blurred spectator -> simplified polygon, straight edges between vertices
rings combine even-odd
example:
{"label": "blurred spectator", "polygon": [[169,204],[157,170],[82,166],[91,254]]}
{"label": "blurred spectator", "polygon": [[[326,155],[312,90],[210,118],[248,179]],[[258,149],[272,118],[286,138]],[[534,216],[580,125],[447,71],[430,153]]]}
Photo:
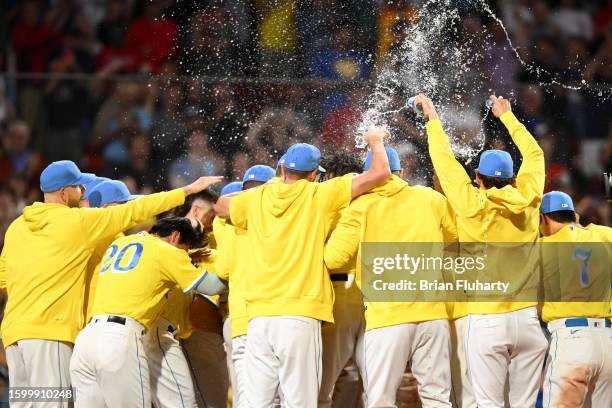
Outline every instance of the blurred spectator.
{"label": "blurred spectator", "polygon": [[295,24],[295,15],[297,7],[297,0],[279,0],[272,2],[265,0],[254,0],[257,19],[257,42],[260,54],[260,77],[292,77],[295,70],[295,53],[297,45],[297,36]]}
{"label": "blurred spectator", "polygon": [[3,124],[15,118],[15,108],[11,99],[7,96],[6,91],[6,83],[3,78],[0,78],[0,124]]}
{"label": "blurred spectator", "polygon": [[356,129],[362,118],[362,110],[360,104],[363,103],[365,94],[363,89],[357,88],[349,95],[349,100],[347,104],[333,111],[327,116],[322,125],[321,136],[321,143],[326,145],[333,149],[338,149],[347,148],[352,151],[355,144],[354,137]]}
{"label": "blurred spectator", "polygon": [[137,132],[128,139],[128,150],[129,160],[121,165],[115,166],[107,166],[104,172],[105,176],[115,179],[125,177],[129,177],[134,184],[134,189],[129,190],[149,193],[163,189],[166,185],[164,180],[157,180],[158,173],[153,170],[151,160],[151,144],[147,135],[141,132]]}
{"label": "blurred spectator", "polygon": [[593,20],[595,33],[598,36],[603,35],[605,31],[612,23],[612,0],[607,0],[606,5],[600,8],[596,13]]}
{"label": "blurred spectator", "polygon": [[249,120],[246,113],[240,105],[235,102],[234,97],[234,90],[230,88],[228,84],[224,83],[218,83],[213,86],[212,94],[216,101],[215,109],[212,116],[214,125],[209,131],[211,147],[218,153],[225,156],[229,159],[243,146],[243,139]]}
{"label": "blurred spectator", "polygon": [[128,72],[133,72],[137,70],[139,66],[139,62],[135,54],[123,48],[129,20],[129,15],[128,2],[125,0],[108,0],[106,4],[106,8],[104,17],[98,27],[98,37],[102,44],[102,48],[96,57],[96,69],[103,70],[107,73]]}
{"label": "blurred spectator", "polygon": [[37,184],[37,179],[41,170],[42,162],[41,156],[37,153],[29,149],[30,135],[30,131],[27,124],[22,121],[14,121],[9,124],[7,131],[2,141],[3,147],[0,154],[0,182],[8,182],[12,174],[19,174],[28,182],[32,181]]}
{"label": "blurred spectator", "polygon": [[[55,77],[46,82],[45,91],[46,121],[47,125],[45,136],[45,156],[50,162],[64,159],[71,160],[77,163],[81,161],[83,150],[80,128],[83,122],[89,115],[90,96],[82,81],[66,80]],[[50,63],[50,72],[60,74],[74,73],[78,70],[73,52],[67,47],[63,53],[59,53]]]}
{"label": "blurred spectator", "polygon": [[599,82],[612,83],[612,25],[609,25],[605,31],[604,43],[602,43],[585,71],[584,76],[586,80],[590,81]]}
{"label": "blurred spectator", "polygon": [[20,21],[16,24],[11,33],[11,39],[13,47],[17,57],[19,70],[23,72],[44,72],[47,68],[50,54],[60,47],[62,38],[58,26],[48,24],[55,22],[51,19],[43,20],[43,10],[38,0],[24,0],[21,6]]}
{"label": "blurred spectator", "polygon": [[187,73],[194,75],[204,75],[221,77],[234,75],[238,70],[237,61],[235,57],[235,46],[231,36],[231,28],[222,10],[215,8],[209,8],[193,16],[190,23],[189,41],[185,49],[184,62],[187,67]]}
{"label": "blurred spectator", "polygon": [[492,44],[488,46],[484,61],[485,66],[491,68],[488,70],[489,81],[491,85],[495,87],[496,91],[499,95],[510,95],[516,88],[516,83],[515,79],[519,69],[519,66],[515,58],[514,51],[507,43],[506,37],[502,27],[496,22],[491,22],[487,27],[491,33]]}
{"label": "blurred spectator", "polygon": [[188,184],[189,180],[193,180],[199,177],[204,176],[224,175],[226,171],[224,159],[209,148],[208,143],[208,135],[201,129],[192,132],[187,141],[187,151],[185,155],[173,161],[169,167],[168,176],[168,180],[170,188],[177,188]]}
{"label": "blurred spectator", "polygon": [[171,83],[161,90],[160,103],[154,115],[153,125],[151,129],[152,137],[153,161],[160,173],[165,173],[166,166],[174,159],[180,156],[184,149],[185,134],[184,127],[182,123],[182,98],[183,100],[182,86],[178,83]]}
{"label": "blurred spectator", "polygon": [[140,69],[147,72],[158,72],[159,68],[163,62],[178,52],[178,30],[174,19],[163,14],[165,10],[171,2],[167,0],[152,0],[146,3],[143,16],[133,21],[128,27],[125,46],[127,50],[131,52],[138,57]]}
{"label": "blurred spectator", "polygon": [[18,206],[18,198],[15,193],[15,192],[8,188],[0,188],[0,249],[3,246],[5,233],[12,221],[19,216],[21,210]]}
{"label": "blurred spectator", "polygon": [[381,9],[378,16],[378,46],[376,56],[377,65],[379,65],[385,60],[387,55],[390,50],[402,42],[405,32],[405,28],[418,21],[418,12],[410,0],[398,0],[400,1],[388,2]]}
{"label": "blurred spectator", "polygon": [[335,28],[332,44],[315,54],[310,63],[310,70],[312,75],[331,80],[358,80],[368,78],[370,71],[370,61],[362,51],[353,48],[353,33],[349,26]]}
{"label": "blurred spectator", "polygon": [[94,150],[103,152],[104,159],[114,164],[125,163],[128,159],[125,137],[126,137],[125,129],[148,130],[151,126],[155,90],[153,86],[149,87],[134,81],[122,81],[117,83],[114,93],[101,107],[95,121],[91,143]]}
{"label": "blurred spectator", "polygon": [[577,8],[574,0],[559,0],[560,5],[559,8],[554,11],[551,16],[551,21],[556,31],[567,37],[578,37],[587,40],[591,40],[593,35],[593,25],[591,17],[586,10]]}

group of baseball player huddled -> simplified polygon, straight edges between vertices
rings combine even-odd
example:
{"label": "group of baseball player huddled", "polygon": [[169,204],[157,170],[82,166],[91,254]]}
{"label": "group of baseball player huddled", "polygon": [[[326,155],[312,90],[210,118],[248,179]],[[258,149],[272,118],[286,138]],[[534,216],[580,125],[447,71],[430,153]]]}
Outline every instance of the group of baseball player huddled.
{"label": "group of baseball player huddled", "polygon": [[[7,231],[0,263],[0,287],[7,289],[8,301],[1,327],[14,406],[31,406],[32,402],[16,392],[38,387],[73,391],[32,406],[121,407],[225,407],[230,377],[233,407],[313,407],[350,406],[339,401],[347,366],[353,366],[360,377],[351,406],[380,407],[402,406],[400,387],[407,371],[412,372],[422,407],[560,407],[612,407],[612,341],[610,287],[611,251],[590,251],[582,257],[551,256],[542,273],[552,276],[574,267],[568,286],[602,292],[597,301],[581,302],[512,298],[501,301],[382,301],[365,296],[364,243],[441,243],[460,251],[464,243],[611,243],[612,228],[596,225],[581,226],[570,196],[554,191],[544,194],[545,172],[544,153],[534,138],[516,118],[507,99],[491,95],[492,113],[503,123],[523,158],[516,174],[510,153],[493,149],[482,152],[474,181],[457,160],[431,99],[421,93],[415,101],[423,116],[436,187],[410,186],[403,178],[397,152],[383,143],[390,131],[375,125],[363,134],[368,147],[364,163],[341,153],[324,169],[318,147],[303,143],[292,145],[273,168],[260,164],[247,169],[242,182],[227,183],[219,195],[207,187],[222,181],[222,177],[203,177],[182,188],[143,196],[131,195],[124,183],[81,172],[72,161],[53,162],[39,175],[44,201],[27,206]],[[516,261],[500,265],[513,280],[540,272],[516,266]],[[125,236],[127,229],[163,213],[149,230]]]}

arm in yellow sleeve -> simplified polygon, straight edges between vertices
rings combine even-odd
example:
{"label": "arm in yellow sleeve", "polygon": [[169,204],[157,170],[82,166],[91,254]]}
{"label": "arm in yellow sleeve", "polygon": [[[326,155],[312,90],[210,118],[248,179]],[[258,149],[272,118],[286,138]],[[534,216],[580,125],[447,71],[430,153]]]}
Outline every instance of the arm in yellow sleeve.
{"label": "arm in yellow sleeve", "polygon": [[455,216],[451,206],[448,201],[445,197],[440,195],[438,199],[439,203],[440,223],[444,240],[447,243],[451,243],[458,242],[458,234]]}
{"label": "arm in yellow sleeve", "polygon": [[480,207],[480,202],[477,189],[473,186],[469,176],[461,165],[456,159],[449,143],[448,138],[443,129],[440,119],[433,119],[428,122],[426,126],[430,156],[435,170],[445,195],[453,208],[460,215],[465,216],[469,216],[475,213]]}
{"label": "arm in yellow sleeve", "polygon": [[104,208],[84,208],[80,209],[81,224],[83,229],[83,239],[91,246],[95,246],[100,240],[111,237],[158,214],[183,204],[185,199],[185,194],[183,189],[179,188],[171,191],[152,194],[145,196],[121,205]]}
{"label": "arm in yellow sleeve", "polygon": [[535,139],[527,130],[523,124],[519,122],[512,112],[508,111],[501,115],[500,119],[505,126],[519,150],[522,156],[522,164],[517,174],[516,183],[518,190],[530,200],[536,197],[541,198],[544,189],[545,179],[545,168],[544,155],[543,151]]}
{"label": "arm in yellow sleeve", "polygon": [[360,241],[361,221],[361,213],[355,204],[352,204],[342,211],[341,217],[325,246],[324,253],[324,261],[328,269],[332,270],[341,268],[347,265],[356,254],[358,250]]}
{"label": "arm in yellow sleeve", "polygon": [[6,258],[3,250],[1,255],[0,253],[0,288],[6,288]]}

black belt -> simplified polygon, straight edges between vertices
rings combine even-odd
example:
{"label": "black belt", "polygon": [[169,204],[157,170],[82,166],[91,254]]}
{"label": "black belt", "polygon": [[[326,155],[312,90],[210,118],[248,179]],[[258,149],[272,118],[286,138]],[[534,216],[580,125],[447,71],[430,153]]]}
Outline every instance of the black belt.
{"label": "black belt", "polygon": [[344,282],[348,281],[348,274],[334,274],[330,275],[331,282]]}
{"label": "black belt", "polygon": [[117,323],[123,325],[127,324],[126,323],[126,318],[124,317],[112,315],[108,317],[107,322]]}
{"label": "black belt", "polygon": [[167,329],[172,335],[176,334],[176,330],[172,325],[168,325]]}

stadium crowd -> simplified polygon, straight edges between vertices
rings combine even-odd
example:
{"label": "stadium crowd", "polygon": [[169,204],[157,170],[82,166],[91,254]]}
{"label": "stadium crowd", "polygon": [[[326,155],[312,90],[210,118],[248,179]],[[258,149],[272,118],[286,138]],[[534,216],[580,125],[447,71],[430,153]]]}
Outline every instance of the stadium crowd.
{"label": "stadium crowd", "polygon": [[[226,175],[227,181],[238,180],[251,165],[265,163],[274,166],[280,155],[295,142],[308,142],[321,147],[322,153],[354,148],[353,136],[374,78],[387,56],[402,39],[402,25],[410,24],[421,1],[261,0],[209,1],[187,6],[170,0],[59,0],[6,0],[4,6],[0,68],[7,74],[0,77],[0,248],[7,228],[27,204],[41,199],[38,176],[50,161],[72,159],[82,169],[125,182],[133,193],[143,194],[181,186],[199,176]],[[611,224],[610,206],[606,204],[601,173],[612,171],[612,105],[597,89],[609,90],[612,77],[612,1],[560,1],[526,0],[507,2],[489,2],[502,20],[522,59],[545,69],[550,78],[536,77],[518,61],[498,24],[484,15],[465,14],[462,19],[463,29],[493,40],[493,46],[479,69],[491,80],[488,87],[506,95],[514,91],[513,109],[544,149],[548,190],[564,190],[572,196],[583,223]],[[432,185],[432,166],[428,159],[426,138],[407,112],[396,113],[391,122],[402,138],[396,142],[407,180],[412,184]],[[542,84],[555,80],[577,85],[584,79],[591,88],[587,92]],[[509,139],[496,141],[494,147],[504,149]]]}

